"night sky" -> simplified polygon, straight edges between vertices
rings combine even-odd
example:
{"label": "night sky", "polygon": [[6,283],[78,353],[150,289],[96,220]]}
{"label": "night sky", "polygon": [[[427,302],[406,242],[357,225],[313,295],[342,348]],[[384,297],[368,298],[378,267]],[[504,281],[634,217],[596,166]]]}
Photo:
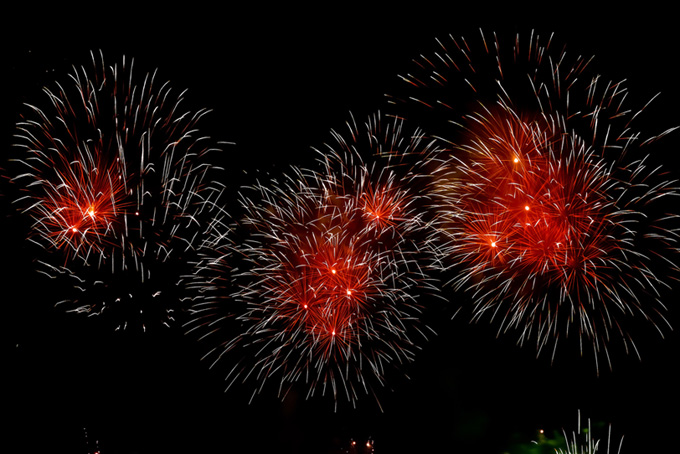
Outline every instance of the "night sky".
{"label": "night sky", "polygon": [[[272,392],[260,394],[249,404],[250,389],[234,387],[225,392],[225,364],[212,369],[200,359],[204,350],[177,328],[114,331],[106,320],[83,318],[55,307],[49,281],[35,274],[33,248],[24,239],[31,222],[12,209],[13,191],[3,178],[0,205],[3,215],[2,314],[3,416],[0,450],[10,453],[87,453],[86,437],[104,453],[226,453],[230,452],[331,453],[355,440],[374,439],[376,454],[417,452],[502,453],[514,443],[535,441],[538,430],[574,430],[578,415],[611,425],[615,439],[624,438],[621,454],[677,451],[678,405],[678,285],[663,296],[675,332],[665,329],[663,339],[653,326],[641,322],[635,333],[642,360],[613,348],[611,370],[601,364],[598,377],[590,355],[580,358],[573,338],[552,361],[548,353],[537,358],[532,345],[517,347],[513,333],[499,336],[488,320],[472,325],[463,317],[450,319],[451,308],[440,304],[430,316],[436,333],[406,369],[409,379],[397,377],[377,393],[383,410],[369,396],[360,400],[356,409],[341,401],[337,411],[328,397],[305,400],[305,388],[295,389],[283,402]],[[63,11],[43,21],[19,13],[11,27],[3,27],[2,52],[6,76],[2,128],[3,149],[8,152],[22,103],[42,100],[41,87],[65,76],[72,64],[88,64],[90,49],[102,49],[108,62],[129,55],[143,68],[158,68],[160,78],[187,92],[189,106],[213,110],[202,126],[204,133],[227,143],[222,154],[232,189],[248,182],[253,175],[283,171],[290,165],[311,163],[311,147],[322,147],[332,128],[341,128],[351,112],[359,119],[382,107],[385,93],[400,85],[397,76],[413,57],[432,48],[434,39],[448,34],[476,37],[481,26],[484,30],[551,33],[579,53],[596,55],[596,65],[607,79],[626,79],[635,104],[662,92],[644,121],[656,131],[680,124],[676,63],[679,42],[666,11],[579,11],[565,3],[559,12],[536,10],[532,15],[486,7],[444,10],[415,3],[401,11],[372,12],[342,4],[324,14],[297,9],[226,11],[209,8],[199,11],[146,14],[138,11],[89,14],[77,22]],[[676,132],[656,147],[671,172],[677,172],[679,137]],[[458,294],[449,304],[466,304]]]}

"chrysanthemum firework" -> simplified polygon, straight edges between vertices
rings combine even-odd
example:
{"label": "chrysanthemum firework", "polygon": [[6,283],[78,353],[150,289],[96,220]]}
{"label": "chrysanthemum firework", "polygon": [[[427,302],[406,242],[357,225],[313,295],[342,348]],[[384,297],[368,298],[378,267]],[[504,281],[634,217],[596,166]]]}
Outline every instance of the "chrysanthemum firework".
{"label": "chrysanthemum firework", "polygon": [[[349,136],[333,132],[334,142],[318,152],[322,165],[318,171],[295,168],[282,180],[259,183],[242,192],[243,215],[233,224],[218,224],[193,277],[198,287],[206,289],[195,302],[195,320],[188,325],[190,330],[209,333],[206,338],[223,339],[211,353],[217,359],[225,355],[237,360],[227,379],[231,382],[254,380],[257,393],[270,381],[275,382],[283,395],[295,384],[306,386],[308,395],[320,394],[355,402],[361,395],[385,384],[386,374],[396,366],[410,362],[429,330],[421,318],[422,296],[436,294],[425,247],[432,224],[426,212],[431,181],[423,170],[433,163],[437,150],[416,131],[407,134],[400,119],[385,122],[378,114],[361,126],[349,122]],[[232,276],[229,283],[219,281],[221,276]]]}
{"label": "chrysanthemum firework", "polygon": [[396,111],[424,124],[451,149],[450,171],[438,187],[438,207],[449,216],[442,231],[445,246],[441,248],[442,264],[455,273],[452,282],[456,288],[474,291],[473,319],[490,316],[500,321],[501,330],[518,329],[521,343],[535,337],[539,353],[549,343],[555,349],[558,339],[574,333],[581,344],[591,343],[596,359],[614,339],[622,340],[626,350],[636,349],[630,330],[637,319],[649,320],[661,331],[666,322],[661,297],[667,284],[657,267],[676,269],[668,258],[676,247],[677,226],[665,222],[678,217],[669,200],[678,194],[675,183],[648,162],[645,147],[671,130],[644,139],[632,129],[637,114],[623,105],[627,91],[622,83],[608,82],[588,73],[591,59],[572,58],[564,49],[552,53],[552,37],[545,41],[532,34],[527,41],[517,37],[506,44],[494,36],[491,41],[483,35],[473,43],[454,39],[438,41],[439,49],[432,56],[416,58],[414,72],[404,76],[406,95],[389,97]]}
{"label": "chrysanthemum firework", "polygon": [[41,272],[68,282],[60,303],[72,311],[90,314],[117,312],[113,323],[121,327],[129,323],[168,323],[177,304],[177,268],[194,246],[195,237],[203,228],[201,211],[210,210],[219,188],[210,181],[215,168],[209,157],[215,148],[208,137],[200,136],[197,126],[207,110],[192,112],[183,108],[183,93],[175,92],[169,83],[160,83],[155,73],[138,76],[131,61],[125,59],[111,66],[105,65],[102,53],[92,53],[92,67],[74,67],[68,79],[44,89],[44,102],[27,105],[17,129],[17,161],[26,168],[14,180],[24,183],[24,196],[18,200],[22,210],[35,221],[29,237],[45,251],[39,260]]}

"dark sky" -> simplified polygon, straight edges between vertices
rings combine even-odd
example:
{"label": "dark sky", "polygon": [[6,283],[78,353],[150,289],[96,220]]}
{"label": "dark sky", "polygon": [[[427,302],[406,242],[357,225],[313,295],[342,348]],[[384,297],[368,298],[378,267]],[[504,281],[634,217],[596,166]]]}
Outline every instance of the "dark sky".
{"label": "dark sky", "polygon": [[[235,387],[224,393],[223,369],[210,369],[199,359],[201,351],[177,329],[114,332],[101,321],[77,317],[55,309],[47,283],[34,275],[31,250],[23,241],[28,222],[13,213],[7,196],[0,198],[7,219],[3,221],[3,333],[2,359],[5,381],[2,410],[9,418],[0,441],[19,447],[2,452],[85,452],[84,431],[99,442],[102,453],[327,452],[350,439],[374,438],[377,453],[436,452],[502,453],[515,435],[527,442],[535,438],[537,429],[573,429],[578,414],[613,425],[614,437],[624,435],[623,453],[671,452],[678,423],[678,333],[667,330],[665,340],[644,324],[638,342],[642,359],[614,352],[612,371],[602,366],[597,377],[591,359],[559,354],[552,364],[547,354],[536,359],[533,347],[516,347],[513,336],[496,336],[494,326],[468,324],[463,318],[435,322],[439,335],[426,344],[409,370],[410,381],[397,380],[381,393],[382,413],[369,397],[360,401],[356,410],[342,406],[336,413],[327,399],[306,400],[296,393],[283,402],[268,393],[247,404],[246,390]],[[416,3],[402,10],[372,12],[340,3],[328,13],[308,13],[305,9],[225,11],[213,9],[149,13],[122,11],[104,15],[89,13],[77,22],[65,10],[41,21],[28,12],[18,16],[1,41],[6,81],[2,124],[3,145],[10,144],[19,104],[40,97],[40,88],[74,64],[87,63],[89,49],[103,49],[107,56],[129,55],[146,68],[158,67],[162,78],[188,90],[190,103],[214,110],[204,126],[211,136],[236,144],[225,148],[227,170],[246,179],[239,170],[283,168],[310,159],[310,147],[323,145],[331,128],[341,127],[351,111],[361,118],[383,103],[383,94],[397,85],[396,75],[439,35],[475,35],[478,29],[555,32],[560,40],[586,54],[594,54],[603,73],[614,79],[628,79],[628,86],[641,100],[662,93],[654,113],[663,127],[679,124],[676,62],[678,39],[666,20],[668,11],[580,11],[564,3],[561,11],[499,11],[486,7],[445,10]],[[666,139],[669,168],[676,172],[678,135]],[[677,289],[665,295],[671,322],[678,322]]]}

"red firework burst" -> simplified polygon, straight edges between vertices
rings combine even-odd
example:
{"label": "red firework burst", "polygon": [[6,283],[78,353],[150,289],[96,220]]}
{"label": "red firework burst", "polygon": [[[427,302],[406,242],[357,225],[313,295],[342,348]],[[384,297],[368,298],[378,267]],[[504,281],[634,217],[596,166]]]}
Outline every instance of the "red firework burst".
{"label": "red firework burst", "polygon": [[92,154],[70,162],[64,162],[65,157],[60,155],[50,164],[56,171],[53,178],[40,180],[43,197],[31,208],[38,227],[38,234],[45,240],[45,244],[65,251],[66,258],[79,256],[85,260],[92,254],[105,254],[105,248],[115,246],[120,216],[131,204],[127,199],[127,188],[117,160],[112,163],[94,163]]}
{"label": "red firework burst", "polygon": [[[610,211],[614,203],[605,197],[612,183],[603,165],[597,159],[575,153],[564,156],[560,139],[553,140],[545,139],[543,130],[535,144],[524,150],[512,149],[509,145],[504,157],[496,155],[495,147],[503,147],[502,135],[489,135],[486,129],[475,139],[468,165],[460,165],[464,175],[457,189],[465,195],[456,203],[463,216],[454,248],[457,253],[471,258],[480,274],[491,273],[494,279],[507,282],[501,287],[512,289],[518,306],[528,305],[517,301],[533,299],[532,291],[519,291],[527,286],[527,281],[539,279],[547,285],[556,285],[564,296],[593,287],[589,282],[610,268],[606,265],[615,248],[620,247],[621,234],[612,239],[620,213]],[[486,141],[491,141],[493,146],[486,146]]]}
{"label": "red firework burst", "polygon": [[[189,325],[191,330],[207,329],[214,331],[218,320],[234,319],[241,333],[222,343],[214,354],[235,354],[236,345],[254,353],[232,370],[229,377],[233,381],[255,376],[259,382],[258,391],[269,381],[278,376],[282,390],[304,380],[310,394],[331,392],[334,399],[341,393],[352,403],[359,397],[361,389],[367,391],[382,383],[387,370],[412,360],[417,338],[424,336],[419,315],[421,310],[420,297],[436,291],[426,270],[429,265],[421,262],[431,226],[424,211],[428,185],[418,167],[430,166],[435,149],[417,132],[411,136],[402,132],[400,120],[382,126],[377,115],[362,129],[350,122],[351,141],[334,132],[335,142],[321,153],[322,171],[295,170],[285,181],[254,186],[254,196],[241,199],[245,214],[227,233],[223,224],[217,230],[194,274],[196,285],[205,287],[206,293],[196,301],[196,319]],[[228,292],[213,283],[215,278],[227,274],[235,276]],[[215,252],[226,248],[231,252],[228,260],[215,260]],[[417,240],[422,240],[423,251],[415,246]],[[243,240],[233,239],[243,233]]]}
{"label": "red firework burst", "polygon": [[641,146],[669,131],[642,142],[629,125],[634,116],[623,104],[626,90],[621,83],[606,83],[598,76],[587,77],[590,61],[580,57],[570,62],[564,50],[552,55],[552,35],[546,42],[533,35],[524,43],[518,36],[507,48],[494,34],[492,41],[483,39],[473,44],[463,40],[438,41],[439,49],[432,58],[417,58],[415,72],[403,77],[408,95],[390,98],[401,115],[420,120],[452,150],[450,174],[440,182],[438,209],[444,214],[441,256],[446,268],[458,270],[453,279],[456,288],[474,290],[474,320],[490,312],[501,319],[501,330],[519,329],[521,343],[535,336],[539,350],[575,329],[580,340],[590,340],[596,359],[614,337],[621,338],[626,349],[635,346],[623,320],[638,312],[656,325],[665,321],[658,289],[665,286],[647,252],[651,248],[668,262],[668,245],[673,243],[675,226],[659,236],[654,226],[677,216],[652,203],[678,194],[673,184],[645,166]]}
{"label": "red firework burst", "polygon": [[74,68],[68,83],[45,89],[48,101],[41,107],[29,105],[18,125],[17,146],[21,153],[17,160],[29,169],[14,179],[27,182],[20,203],[35,223],[29,238],[45,249],[46,256],[39,261],[42,272],[75,284],[76,291],[67,285],[61,304],[76,312],[99,314],[105,311],[120,312],[113,318],[115,326],[122,327],[129,323],[169,323],[177,306],[177,271],[203,228],[200,213],[208,213],[214,206],[219,188],[212,184],[213,166],[207,159],[213,148],[196,135],[198,122],[206,111],[184,112],[181,107],[182,95],[175,96],[170,84],[158,85],[155,75],[146,74],[138,81],[131,62],[126,61],[112,66],[105,65],[101,54],[92,54],[92,68]]}

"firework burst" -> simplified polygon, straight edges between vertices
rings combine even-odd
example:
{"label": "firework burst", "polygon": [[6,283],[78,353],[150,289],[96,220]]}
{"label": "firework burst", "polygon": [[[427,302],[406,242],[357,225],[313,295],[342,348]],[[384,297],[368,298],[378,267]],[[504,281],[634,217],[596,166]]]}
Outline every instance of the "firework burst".
{"label": "firework burst", "polygon": [[208,138],[199,136],[197,125],[207,111],[186,112],[182,107],[183,93],[175,93],[169,83],[160,84],[155,73],[138,78],[132,62],[125,59],[112,66],[105,65],[102,53],[92,53],[92,67],[74,67],[67,81],[44,89],[47,100],[41,105],[27,105],[17,129],[18,162],[26,169],[14,179],[24,184],[24,196],[17,200],[24,213],[34,220],[29,239],[43,250],[39,271],[68,284],[60,304],[71,311],[93,315],[115,311],[114,324],[123,328],[129,321],[144,324],[160,321],[167,324],[172,320],[178,288],[174,270],[193,249],[195,238],[202,231],[201,214],[212,209],[220,188],[210,180],[215,168],[207,158],[215,149]]}
{"label": "firework burst", "polygon": [[274,379],[283,395],[296,383],[307,385],[308,395],[329,393],[335,402],[343,396],[351,402],[385,384],[385,374],[396,366],[410,362],[429,330],[421,319],[421,297],[436,293],[425,243],[433,226],[425,211],[431,179],[425,177],[424,167],[434,165],[437,151],[418,131],[408,134],[399,119],[383,123],[380,114],[372,116],[363,127],[349,121],[349,135],[333,132],[334,142],[319,151],[320,171],[293,169],[284,180],[255,185],[241,195],[243,215],[236,223],[218,222],[192,277],[202,294],[194,300],[195,318],[188,326],[189,330],[203,333],[205,338],[214,338],[219,332],[224,340],[210,352],[215,358],[248,352],[227,375],[230,382],[256,380],[256,393]]}
{"label": "firework burst", "polygon": [[500,330],[518,329],[520,344],[535,338],[539,353],[551,343],[554,355],[558,340],[575,331],[580,345],[591,343],[596,358],[604,352],[609,362],[608,344],[614,339],[622,340],[626,351],[637,349],[629,330],[638,318],[651,321],[660,331],[667,324],[661,299],[666,283],[656,268],[660,261],[674,270],[668,251],[675,250],[677,213],[667,213],[668,201],[678,193],[674,182],[668,179],[661,168],[651,167],[644,148],[669,130],[645,140],[631,128],[637,114],[623,105],[627,91],[622,83],[608,82],[588,73],[592,59],[570,58],[564,48],[553,54],[552,36],[546,41],[532,34],[527,41],[516,37],[506,49],[495,34],[491,40],[482,35],[474,44],[462,39],[438,40],[439,49],[431,56],[415,59],[415,71],[401,78],[406,82],[405,96],[389,98],[399,112],[422,121],[451,150],[450,171],[438,186],[438,206],[448,219],[443,224],[444,245],[440,250],[443,268],[454,272],[453,287],[474,292],[473,320],[488,316],[500,322]]}

